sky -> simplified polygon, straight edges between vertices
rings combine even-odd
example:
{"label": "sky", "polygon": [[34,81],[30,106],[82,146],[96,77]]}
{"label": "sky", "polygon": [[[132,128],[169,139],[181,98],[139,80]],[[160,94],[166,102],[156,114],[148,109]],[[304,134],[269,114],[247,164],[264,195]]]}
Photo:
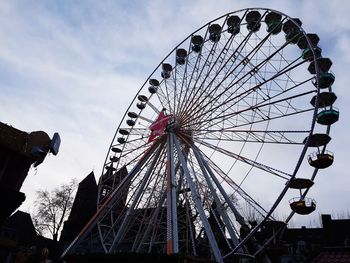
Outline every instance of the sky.
{"label": "sky", "polygon": [[0,121],[27,132],[43,130],[52,136],[54,132],[59,132],[62,142],[59,154],[47,156],[44,162],[36,169],[32,168],[21,190],[28,197],[20,209],[28,211],[32,209],[36,191],[40,189],[51,189],[74,178],[81,180],[92,171],[99,177],[109,145],[116,129],[125,111],[137,92],[149,75],[159,63],[175,46],[192,32],[209,21],[229,12],[250,7],[265,7],[275,9],[302,20],[304,31],[317,33],[321,39],[320,44],[324,53],[333,60],[332,70],[337,77],[333,88],[338,97],[336,104],[340,111],[340,121],[332,126],[331,134],[332,140],[328,148],[335,153],[335,163],[329,168],[318,173],[316,183],[311,192],[318,205],[317,212],[309,219],[297,220],[296,224],[300,223],[307,224],[309,220],[318,221],[318,214],[329,213],[336,217],[350,214],[350,175],[347,168],[350,143],[348,138],[350,105],[350,98],[348,91],[348,70],[350,63],[350,25],[348,15],[350,11],[350,2],[338,0],[332,1],[320,0],[222,1],[199,0],[189,1],[125,1],[19,1],[1,0],[0,5]]}

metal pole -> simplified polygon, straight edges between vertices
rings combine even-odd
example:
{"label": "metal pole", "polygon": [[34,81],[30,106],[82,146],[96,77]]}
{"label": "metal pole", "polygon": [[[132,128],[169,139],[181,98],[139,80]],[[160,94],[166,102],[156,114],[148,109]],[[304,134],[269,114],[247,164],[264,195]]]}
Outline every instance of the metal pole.
{"label": "metal pole", "polygon": [[173,137],[169,132],[168,139],[168,149],[167,172],[167,253],[168,255],[176,253],[179,253],[178,236],[177,208],[176,183],[174,160]]}
{"label": "metal pole", "polygon": [[182,150],[176,137],[174,134],[170,134],[174,139],[175,144],[179,159],[183,169],[185,176],[190,188],[192,194],[192,198],[195,204],[198,211],[205,230],[209,241],[210,246],[214,255],[215,260],[218,262],[223,263],[223,259],[220,252],[218,245],[214,237],[214,235],[211,228],[204,210],[201,203],[201,199],[198,193],[195,185],[192,179],[183,154]]}

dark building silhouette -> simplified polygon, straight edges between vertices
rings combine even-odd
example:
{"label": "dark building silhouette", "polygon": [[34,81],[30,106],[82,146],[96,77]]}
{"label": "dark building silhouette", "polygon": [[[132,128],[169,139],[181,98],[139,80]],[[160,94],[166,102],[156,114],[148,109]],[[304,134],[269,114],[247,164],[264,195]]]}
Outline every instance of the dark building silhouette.
{"label": "dark building silhouette", "polygon": [[77,191],[70,214],[67,221],[65,222],[61,233],[60,242],[67,243],[71,242],[79,233],[80,231],[95,213],[97,208],[97,193],[98,189],[94,174],[92,171],[91,173],[82,180],[79,184]]}
{"label": "dark building silhouette", "polygon": [[17,262],[39,262],[40,257],[45,258],[47,257],[47,252],[51,254],[51,258],[56,257],[57,259],[58,253],[57,244],[50,239],[37,235],[31,218],[30,214],[21,211],[17,211],[5,221],[0,229],[0,262],[8,263]]}
{"label": "dark building silhouette", "polygon": [[348,219],[337,219],[335,220],[331,218],[331,215],[322,215],[322,221],[324,240],[324,246],[343,246],[350,247],[350,220]]}
{"label": "dark building silhouette", "polygon": [[[30,214],[26,213],[22,211],[17,211],[7,220],[5,222],[1,232],[2,233],[1,237],[4,238],[1,240],[11,240],[10,244],[11,243],[16,244],[29,245],[33,245],[37,236]],[[15,241],[14,243],[11,241]]]}
{"label": "dark building silhouette", "polygon": [[270,225],[262,229],[258,236],[261,244],[262,242],[272,235],[272,231],[276,231],[281,230],[274,240],[267,245],[266,248],[269,255],[273,260],[273,262],[311,262],[315,263],[338,262],[350,262],[350,219],[332,219],[330,215],[322,215],[321,218],[322,228],[307,228],[304,226],[300,228],[290,228],[284,227],[280,224],[275,224],[275,228],[270,222]]}
{"label": "dark building silhouette", "polygon": [[[104,174],[100,177],[100,181],[104,181],[103,185],[100,190],[100,198],[99,203],[101,204],[103,203],[105,198],[109,195],[110,191],[117,185],[122,182],[122,181],[128,174],[128,172],[126,166],[124,166],[114,174],[113,169],[107,169],[106,173]],[[126,190],[123,194],[122,192],[123,199],[122,197],[123,202],[121,204],[120,202],[120,207],[116,209],[122,209],[122,208],[125,204],[127,197],[128,192]]]}
{"label": "dark building silhouette", "polygon": [[[82,180],[79,184],[77,191],[70,214],[67,221],[65,221],[61,234],[59,243],[60,243],[61,254],[70,244],[93,216],[96,212],[97,208],[97,197],[98,187],[93,172],[92,172]],[[97,253],[102,253],[103,249],[100,243],[100,241],[97,228],[95,228],[85,241],[80,244],[79,250],[82,254]]]}
{"label": "dark building silhouette", "polygon": [[27,133],[0,122],[0,224],[18,208],[25,199],[25,194],[19,191],[26,177],[31,165],[36,166],[43,162],[44,159],[49,151],[55,154],[57,154],[60,143],[59,135],[56,133],[52,140],[44,131],[38,131]]}
{"label": "dark building silhouette", "polygon": [[[49,258],[57,260],[61,254],[64,245],[68,245],[76,236],[96,211],[97,189],[97,184],[93,172],[92,172],[80,182],[78,188],[68,220],[64,224],[60,239],[60,243],[54,242],[53,240],[37,235],[30,214],[20,211],[16,212],[4,222],[2,227],[0,229],[0,262],[15,262],[16,257],[34,260],[29,262],[38,262],[44,248],[48,249],[49,254]],[[95,241],[94,248],[98,247]],[[94,239],[98,242],[97,238]]]}

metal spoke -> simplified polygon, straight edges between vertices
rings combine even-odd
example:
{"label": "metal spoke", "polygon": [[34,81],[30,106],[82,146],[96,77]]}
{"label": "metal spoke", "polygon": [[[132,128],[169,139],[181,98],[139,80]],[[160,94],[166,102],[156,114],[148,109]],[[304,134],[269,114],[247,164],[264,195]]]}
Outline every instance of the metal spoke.
{"label": "metal spoke", "polygon": [[[211,99],[204,105],[198,105],[202,108],[206,108],[206,106],[214,103],[226,92],[235,85],[236,85],[247,77],[249,78],[244,81],[248,81],[255,74],[251,74],[257,72],[259,68],[260,68],[265,64],[287,44],[284,44],[283,46],[261,62],[255,66],[241,77],[238,79],[234,78],[228,86],[221,92],[214,97],[214,94],[218,89],[230,75],[235,73],[239,66],[244,65],[239,73],[241,72],[249,62],[248,56],[252,54],[255,51],[259,49],[255,48],[245,57],[231,70],[229,72],[216,86],[209,94],[208,92],[208,97],[213,96],[213,99]],[[291,70],[295,67],[299,65],[299,64],[293,67],[288,67],[293,64],[297,59],[290,64],[287,67],[276,74],[271,78],[265,81],[265,83]],[[264,84],[264,81],[254,88],[255,89]],[[198,101],[197,99],[192,105],[196,105]],[[261,41],[267,41],[267,36],[266,38]],[[196,115],[198,110],[193,114]],[[202,102],[207,101],[203,99]],[[303,61],[299,63],[305,63]],[[239,74],[234,75],[239,76]]]}
{"label": "metal spoke", "polygon": [[[252,111],[260,109],[264,107],[269,107],[274,104],[278,105],[278,103],[293,99],[311,94],[315,92],[314,90],[311,90],[306,92],[281,99],[272,102],[261,104],[255,105],[245,109],[235,112],[228,113],[217,116],[214,116],[213,118],[200,121],[197,121],[190,124],[194,125],[192,124],[198,125],[204,123],[211,123],[211,121],[216,120],[217,122],[231,118],[234,116],[250,111]],[[283,116],[283,115],[284,114],[280,115]]]}
{"label": "metal spoke", "polygon": [[225,155],[240,161],[254,167],[264,171],[281,178],[287,180],[293,175],[290,174],[271,167],[267,165],[263,164],[257,162],[247,158],[240,155],[235,154],[229,151],[214,145],[207,143],[207,142],[196,139],[195,141],[198,143],[215,150]]}
{"label": "metal spoke", "polygon": [[282,131],[259,130],[242,130],[226,128],[224,129],[219,129],[199,130],[196,134],[196,138],[202,140],[219,140],[226,141],[245,142],[268,143],[286,144],[293,145],[300,145],[304,144],[303,141],[297,141],[298,138],[291,138],[292,135],[303,135],[302,140],[305,138],[310,131],[309,130],[295,131],[288,131],[280,130]]}

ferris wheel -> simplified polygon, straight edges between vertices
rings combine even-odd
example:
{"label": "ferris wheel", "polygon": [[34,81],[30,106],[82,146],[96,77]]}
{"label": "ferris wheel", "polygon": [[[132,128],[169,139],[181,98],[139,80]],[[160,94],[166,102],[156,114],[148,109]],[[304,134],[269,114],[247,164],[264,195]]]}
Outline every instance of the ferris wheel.
{"label": "ferris wheel", "polygon": [[[250,8],[226,14],[204,25],[179,43],[158,65],[135,96],[118,127],[111,143],[99,182],[98,212],[76,240],[93,227],[97,227],[102,247],[105,253],[125,252],[174,254],[182,253],[209,258],[221,262],[235,255],[264,258],[268,263],[268,258],[264,253],[264,244],[271,239],[258,240],[257,233],[270,224],[285,226],[295,213],[305,215],[316,210],[316,201],[307,196],[318,170],[326,168],[333,163],[333,154],[325,149],[330,140],[330,126],[338,120],[339,112],[333,105],[337,97],[331,90],[335,76],[330,70],[332,63],[330,59],[325,57],[319,45],[319,37],[315,34],[308,34],[302,29],[300,20],[274,10],[259,8]],[[289,215],[278,219],[275,211],[288,211]],[[74,249],[74,242],[68,249]],[[290,194],[294,197],[288,202]]]}

